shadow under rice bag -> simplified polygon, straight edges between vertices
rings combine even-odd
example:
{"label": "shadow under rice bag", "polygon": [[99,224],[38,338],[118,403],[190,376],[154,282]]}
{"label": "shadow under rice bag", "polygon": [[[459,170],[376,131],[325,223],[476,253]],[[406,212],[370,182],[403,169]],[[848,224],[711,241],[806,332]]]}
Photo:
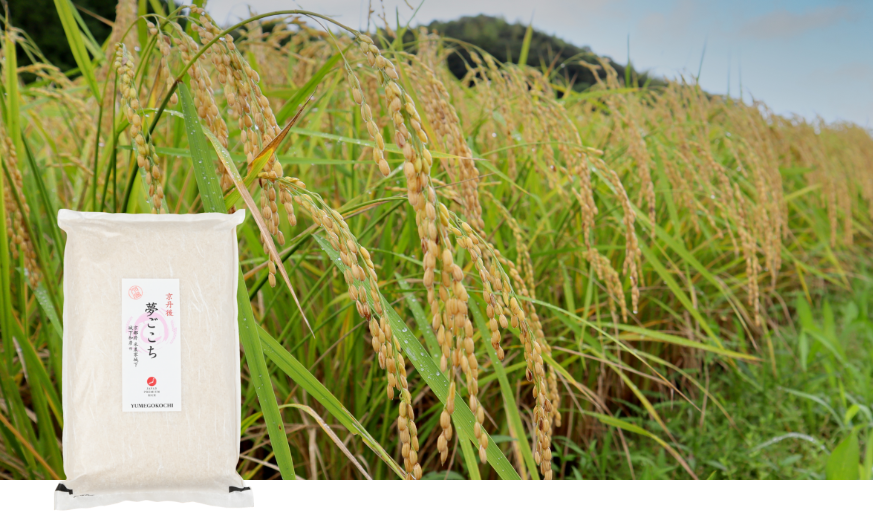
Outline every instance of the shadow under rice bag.
{"label": "shadow under rice bag", "polygon": [[239,459],[241,399],[240,382],[240,357],[236,299],[239,273],[236,228],[246,218],[244,209],[231,215],[214,213],[184,215],[116,214],[59,210],[58,224],[67,234],[64,261],[63,354],[63,451],[66,479],[55,491],[55,510],[93,507],[125,501],[162,501],[195,502],[232,508],[253,506],[253,495],[235,469]]}

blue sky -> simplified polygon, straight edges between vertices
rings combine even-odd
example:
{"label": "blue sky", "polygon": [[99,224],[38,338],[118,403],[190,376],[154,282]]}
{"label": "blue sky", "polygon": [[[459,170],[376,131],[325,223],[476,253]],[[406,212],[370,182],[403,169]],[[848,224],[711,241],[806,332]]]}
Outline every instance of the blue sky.
{"label": "blue sky", "polygon": [[[630,57],[635,66],[665,77],[694,76],[700,71],[700,83],[707,91],[738,96],[741,84],[745,100],[760,99],[779,115],[797,114],[809,119],[820,116],[829,122],[850,121],[873,130],[873,1],[758,0],[707,1],[693,0],[536,0],[425,0],[415,19],[421,23],[483,13],[502,16],[509,21],[533,21],[536,28],[625,63],[630,43]],[[283,9],[306,9],[333,16],[349,26],[365,26],[368,0],[210,0],[206,7],[220,23],[237,21],[247,15],[249,6],[258,14]],[[404,0],[372,0],[379,13],[383,4],[392,20],[396,8],[404,22],[413,14]],[[416,7],[421,0],[407,0]]]}

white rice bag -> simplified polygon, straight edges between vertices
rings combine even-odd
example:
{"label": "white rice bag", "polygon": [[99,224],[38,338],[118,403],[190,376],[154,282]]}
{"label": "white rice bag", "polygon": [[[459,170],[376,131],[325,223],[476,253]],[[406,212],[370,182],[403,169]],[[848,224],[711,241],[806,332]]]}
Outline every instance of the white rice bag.
{"label": "white rice bag", "polygon": [[56,510],[92,507],[126,501],[190,501],[225,507],[253,507],[252,493],[235,470],[239,458],[241,400],[239,344],[236,297],[238,277],[236,226],[244,222],[244,209],[231,215],[212,213],[187,215],[115,214],[59,210],[58,225],[68,234],[64,257],[63,366],[63,450],[66,478],[54,493]]}

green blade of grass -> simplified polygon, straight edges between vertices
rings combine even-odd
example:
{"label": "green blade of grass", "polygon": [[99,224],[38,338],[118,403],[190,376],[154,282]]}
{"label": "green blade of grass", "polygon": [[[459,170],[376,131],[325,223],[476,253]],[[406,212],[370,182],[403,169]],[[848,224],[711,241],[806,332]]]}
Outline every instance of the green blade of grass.
{"label": "green blade of grass", "polygon": [[51,300],[43,282],[40,283],[35,290],[33,290],[34,295],[42,308],[56,333],[62,340],[63,336],[63,326]]}
{"label": "green blade of grass", "polygon": [[200,197],[206,211],[214,211],[223,213],[227,211],[221,191],[218,177],[215,171],[215,152],[208,143],[204,135],[192,100],[186,84],[179,84],[178,88],[187,130],[191,158]]}
{"label": "green blade of grass", "polygon": [[411,291],[411,288],[407,281],[402,278],[399,273],[395,273],[400,288],[405,291],[404,296],[408,307],[413,314],[413,316],[421,331],[431,355],[435,363],[439,362],[441,355],[441,351],[438,342],[425,313],[419,302]]}
{"label": "green blade of grass", "polygon": [[[690,468],[687,463],[675,449],[656,435],[643,428],[605,414],[591,412],[583,410],[579,410],[580,413],[592,416],[598,419],[603,423],[648,437],[654,440],[668,451],[693,478],[697,479],[696,475]],[[583,388],[561,365],[556,363],[549,355],[544,355],[544,359],[559,373],[570,383],[581,390]]]}
{"label": "green blade of grass", "polygon": [[467,465],[471,480],[481,480],[481,474],[478,467],[479,460],[471,440],[467,435],[459,430],[456,434],[458,437],[458,441],[462,451],[462,455]]}
{"label": "green blade of grass", "polygon": [[23,446],[40,464],[47,472],[48,476],[55,480],[60,480],[64,479],[58,475],[33,446],[5,417],[1,411],[0,413],[0,423],[14,435]]}
{"label": "green blade of grass", "polygon": [[873,477],[873,429],[870,429],[866,443],[865,457],[863,463],[863,470],[862,479],[869,480]]}
{"label": "green blade of grass", "polygon": [[[63,428],[62,404],[59,393],[55,389],[51,382],[48,372],[34,346],[26,342],[20,343],[22,353],[25,357],[28,371],[28,377],[36,378],[37,386],[31,388],[37,392],[33,395],[45,395],[48,401],[47,404],[54,415],[60,427]],[[62,466],[56,468],[62,471]],[[55,445],[52,450],[56,449]]]}
{"label": "green blade of grass", "polygon": [[73,9],[72,13],[84,37],[83,41],[92,56],[94,61],[98,64],[105,59],[102,46],[97,42],[84,20],[81,16],[78,9]]}
{"label": "green blade of grass", "polygon": [[161,17],[166,17],[166,14],[161,4],[160,0],[148,0],[154,12]]}
{"label": "green blade of grass", "polygon": [[144,16],[147,15],[147,0],[138,0],[136,25],[137,29],[137,36],[140,48],[146,48],[147,43],[149,38],[148,29]]}
{"label": "green blade of grass", "polygon": [[5,100],[5,119],[8,136],[12,139],[14,145],[18,148],[20,147],[20,114],[17,61],[16,52],[16,46],[11,31],[7,30],[4,35],[4,56],[5,60],[4,67],[5,72],[4,81],[6,97]]}
{"label": "green blade of grass", "polygon": [[353,434],[360,436],[363,442],[372,450],[401,478],[405,478],[405,472],[365,428],[317,378],[263,328],[259,326],[258,330],[264,349],[264,353],[289,377],[304,389]]}
{"label": "green blade of grass", "polygon": [[[39,190],[39,194],[42,204],[47,216],[52,219],[55,216],[58,209],[51,200],[43,176],[44,168],[39,166],[34,156],[27,139],[23,138],[22,140],[25,153],[32,174]],[[56,222],[48,222],[52,239],[54,242],[57,254],[63,254],[64,248],[64,240],[58,227]]]}
{"label": "green blade of grass", "polygon": [[358,460],[351,453],[345,445],[333,431],[320,415],[317,414],[315,410],[308,406],[300,404],[293,403],[281,406],[280,409],[289,408],[297,409],[311,416],[340,450],[365,477],[368,480],[373,480],[367,471],[363,468]]}
{"label": "green blade of grass", "polygon": [[735,312],[742,317],[749,317],[748,313],[731,289],[722,282],[711,272],[689,251],[676,238],[672,236],[662,227],[656,224],[652,225],[647,217],[639,214],[639,210],[635,209],[638,215],[638,219],[649,228],[653,228],[658,239],[662,241],[682,258],[683,262],[689,265],[699,272],[702,276],[719,290],[728,300]]}
{"label": "green blade of grass", "polygon": [[[666,424],[657,412],[651,402],[642,392],[639,388],[615,362],[616,357],[608,352],[600,353],[596,351],[592,351],[595,355],[605,362],[621,379],[643,406],[647,412],[658,424],[665,433],[672,439],[672,435],[668,429]],[[545,357],[549,364],[558,364],[549,354]]]}
{"label": "green blade of grass", "polygon": [[91,60],[88,54],[81,31],[73,14],[74,8],[70,0],[54,0],[57,12],[59,16],[71,51],[79,69],[89,86],[95,98],[100,103],[101,97]]}
{"label": "green blade of grass", "polygon": [[635,433],[652,439],[656,442],[675,458],[696,481],[698,478],[681,456],[672,446],[659,437],[642,428],[620,419],[603,414],[586,411],[579,411],[583,414],[591,416],[596,418],[603,423],[626,431]]}
{"label": "green blade of grass", "polygon": [[645,243],[640,243],[639,247],[646,260],[669,288],[674,295],[682,304],[691,315],[699,324],[717,347],[723,349],[723,346],[719,338],[706,319],[701,314],[672,276]]}
{"label": "green blade of grass", "polygon": [[623,324],[604,323],[603,327],[611,327],[624,332],[639,334],[638,341],[654,341],[672,344],[709,352],[723,356],[738,359],[758,362],[760,358],[750,355],[710,345],[700,343],[677,336],[664,333],[650,329]]}
{"label": "green blade of grass", "polygon": [[294,95],[282,107],[276,114],[276,120],[279,125],[283,124],[293,112],[299,108],[301,104],[309,98],[321,82],[336,65],[342,57],[342,52],[337,52],[321,66],[317,72],[310,78],[304,86],[297,90]]}
{"label": "green blade of grass", "polygon": [[859,445],[856,431],[853,429],[833,450],[827,461],[826,468],[826,478],[829,480],[858,480],[860,476],[859,467]]}
{"label": "green blade of grass", "polygon": [[527,65],[527,61],[531,44],[533,32],[532,23],[532,19],[527,28],[523,39],[522,46],[518,62],[518,67],[524,67]]}
{"label": "green blade of grass", "polygon": [[779,389],[793,395],[810,400],[824,407],[830,414],[833,418],[836,424],[841,427],[844,427],[842,418],[825,400],[818,396],[792,389],[781,387]]}
{"label": "green blade of grass", "polygon": [[59,416],[60,408],[60,402],[49,379],[47,372],[34,348],[16,323],[15,329],[18,342],[17,347],[24,359],[22,363],[26,369],[25,376],[31,391],[32,408],[36,412],[38,436],[37,443],[48,464],[58,473],[63,474],[63,465],[58,441],[56,437],[50,410],[54,411],[55,415]]}
{"label": "green blade of grass", "polygon": [[[558,319],[565,323],[572,328],[576,327],[571,320],[600,331],[607,328],[612,328],[641,335],[632,339],[636,340],[645,339],[645,340],[663,342],[705,351],[727,357],[752,361],[760,361],[757,357],[723,348],[704,344],[673,335],[667,334],[649,329],[623,324],[616,324],[609,322],[602,322],[597,325],[565,309],[543,301],[530,299],[532,303],[554,311],[558,313]],[[624,338],[614,338],[610,335],[606,336],[617,341]]]}

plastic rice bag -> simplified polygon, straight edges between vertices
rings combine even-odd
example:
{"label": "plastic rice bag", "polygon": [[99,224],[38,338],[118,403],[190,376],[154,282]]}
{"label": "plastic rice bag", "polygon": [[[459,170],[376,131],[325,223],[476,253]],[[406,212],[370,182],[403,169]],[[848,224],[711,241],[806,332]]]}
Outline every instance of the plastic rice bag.
{"label": "plastic rice bag", "polygon": [[237,318],[238,253],[235,227],[244,221],[244,209],[231,215],[212,213],[186,215],[114,214],[60,210],[57,223],[67,234],[64,262],[63,359],[63,450],[66,478],[55,491],[55,509],[62,510],[105,505],[129,500],[196,502],[233,508],[253,506],[253,495],[235,470],[239,457],[241,400],[239,340]]}

